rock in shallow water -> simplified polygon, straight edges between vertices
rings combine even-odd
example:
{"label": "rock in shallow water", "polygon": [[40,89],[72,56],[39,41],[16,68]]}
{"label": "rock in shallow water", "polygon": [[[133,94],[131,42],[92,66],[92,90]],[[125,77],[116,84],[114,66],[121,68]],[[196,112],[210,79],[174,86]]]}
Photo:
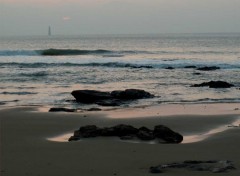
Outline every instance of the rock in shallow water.
{"label": "rock in shallow water", "polygon": [[234,85],[227,82],[221,81],[212,81],[208,82],[204,82],[200,84],[195,84],[190,87],[202,87],[217,88],[229,88],[234,87]]}
{"label": "rock in shallow water", "polygon": [[76,112],[76,109],[60,108],[51,108],[50,107],[49,112]]}
{"label": "rock in shallow water", "polygon": [[140,99],[147,98],[152,98],[155,96],[151,94],[150,93],[143,90],[137,89],[127,89],[123,91],[119,90],[117,90],[110,92],[105,92],[94,90],[75,90],[71,93],[75,98],[77,102],[83,103],[96,104],[104,106],[119,106],[125,102],[127,101]]}

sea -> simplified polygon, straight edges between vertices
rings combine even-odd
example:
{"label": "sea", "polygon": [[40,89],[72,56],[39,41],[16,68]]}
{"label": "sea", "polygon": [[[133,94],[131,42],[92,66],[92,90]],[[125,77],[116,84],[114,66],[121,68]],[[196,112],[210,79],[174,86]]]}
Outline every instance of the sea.
{"label": "sea", "polygon": [[[47,106],[76,108],[99,107],[96,105],[87,105],[76,103],[71,93],[74,90],[90,89],[91,90],[108,91],[130,89],[142,89],[155,95],[155,98],[145,99],[126,103],[118,107],[131,107],[152,106],[160,104],[176,104],[217,103],[225,103],[240,102],[240,33],[206,33],[202,34],[153,34],[111,35],[48,36],[0,37],[0,107],[19,106]],[[198,84],[210,81],[224,81],[236,85],[231,88],[215,89],[207,87],[190,87],[194,84]],[[219,69],[208,71],[197,70],[202,67],[219,67]]]}

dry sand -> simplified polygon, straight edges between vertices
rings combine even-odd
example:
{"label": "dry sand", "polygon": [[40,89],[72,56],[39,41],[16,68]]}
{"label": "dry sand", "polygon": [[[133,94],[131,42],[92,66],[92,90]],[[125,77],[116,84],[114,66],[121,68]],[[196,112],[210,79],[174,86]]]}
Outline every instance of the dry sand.
{"label": "dry sand", "polygon": [[[240,127],[228,128],[227,126],[236,122],[240,117],[240,104],[205,104],[203,105],[162,105],[158,107],[108,111],[100,112],[57,113],[37,112],[37,108],[31,107],[18,107],[0,110],[1,144],[1,175],[6,176],[75,176],[79,175],[84,176],[109,176],[113,175],[132,176],[141,176],[154,175],[149,172],[149,167],[171,162],[180,162],[186,160],[231,160],[237,169],[219,175],[240,176]],[[116,138],[97,138],[74,142],[55,142],[46,139],[73,131],[84,125],[94,124],[101,127],[115,125],[121,123],[128,124],[138,127],[144,126],[152,128],[156,125],[161,124],[165,125],[185,136],[195,135],[194,139],[203,136],[203,140],[191,143],[175,144],[155,144],[123,142]],[[165,175],[169,176],[174,175],[183,176],[190,175],[217,175],[210,172],[190,171],[183,169],[171,169],[159,175]],[[209,131],[213,132],[208,135]]]}

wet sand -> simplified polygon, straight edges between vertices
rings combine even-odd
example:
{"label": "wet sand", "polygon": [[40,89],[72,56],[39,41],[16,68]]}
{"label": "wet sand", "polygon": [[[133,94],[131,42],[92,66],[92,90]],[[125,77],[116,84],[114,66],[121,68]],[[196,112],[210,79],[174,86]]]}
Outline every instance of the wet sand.
{"label": "wet sand", "polygon": [[[236,176],[240,175],[240,144],[239,139],[240,135],[239,131],[240,127],[228,127],[228,125],[238,125],[240,116],[240,104],[204,104],[200,105],[161,105],[158,107],[130,109],[94,112],[60,113],[38,112],[36,107],[19,107],[4,109],[0,109],[1,141],[1,175],[6,176],[17,176],[22,175],[36,176],[40,175],[47,176],[51,176],[55,175],[62,176],[70,175],[99,176],[117,175],[130,176],[137,175],[141,176],[152,175],[149,171],[149,167],[171,162],[180,162],[186,160],[231,160],[237,169],[228,172],[220,175]],[[152,128],[156,125],[162,124],[167,126],[183,135],[185,139],[182,144],[159,144],[133,143],[119,140],[118,138],[98,138],[90,139],[74,142],[55,142],[48,139],[71,132],[77,129],[81,126],[94,124],[101,127],[115,125],[121,123],[128,124],[138,127],[144,126]],[[172,169],[167,171],[162,175],[217,175],[209,172],[191,171],[183,169]],[[200,140],[192,141],[200,136]]]}

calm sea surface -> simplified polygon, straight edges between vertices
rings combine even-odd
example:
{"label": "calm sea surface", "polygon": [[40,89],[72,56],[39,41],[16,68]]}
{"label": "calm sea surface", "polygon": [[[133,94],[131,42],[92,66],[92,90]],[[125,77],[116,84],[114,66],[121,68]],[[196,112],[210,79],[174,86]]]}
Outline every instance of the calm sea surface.
{"label": "calm sea surface", "polygon": [[[124,106],[154,105],[162,103],[191,103],[214,102],[240,102],[240,34],[163,34],[159,35],[112,35],[78,36],[4,37],[0,38],[0,106],[29,105],[38,105],[61,106],[79,108],[85,106],[67,100],[72,100],[71,91],[78,89],[91,89],[104,91],[121,90],[129,88],[143,89],[150,92],[156,96],[156,98],[137,101]],[[205,87],[189,87],[193,84],[211,81],[226,81],[235,85],[235,87],[226,89],[212,89]],[[196,69],[205,66],[216,66],[221,68],[213,71],[200,71]],[[194,66],[197,68],[185,68],[190,66]],[[171,67],[175,69],[165,69]]]}

